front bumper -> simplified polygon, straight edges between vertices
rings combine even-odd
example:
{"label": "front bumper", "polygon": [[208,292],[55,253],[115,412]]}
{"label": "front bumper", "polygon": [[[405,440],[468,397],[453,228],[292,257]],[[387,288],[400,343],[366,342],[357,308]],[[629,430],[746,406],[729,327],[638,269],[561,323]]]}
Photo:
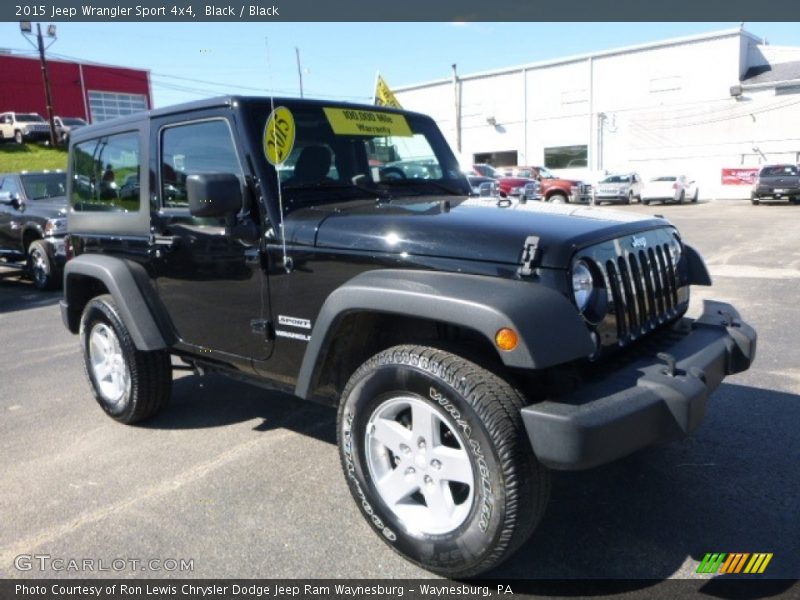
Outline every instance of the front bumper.
{"label": "front bumper", "polygon": [[626,201],[628,197],[627,193],[623,194],[598,194],[600,193],[594,195],[593,200],[595,203],[602,202],[614,202],[612,203],[622,202]]}
{"label": "front bumper", "polygon": [[[546,401],[523,408],[521,414],[535,454],[542,463],[554,469],[573,470],[588,468],[613,461],[651,444],[679,439],[693,432],[703,420],[708,398],[726,376],[746,370],[755,357],[757,336],[754,329],[742,321],[737,311],[729,304],[705,300],[703,314],[696,320],[684,319],[681,325],[690,327],[691,331],[660,354],[661,361],[655,357],[640,359],[593,382],[564,398]],[[671,359],[675,361],[673,370],[668,363]]]}
{"label": "front bumper", "polygon": [[51,258],[58,267],[63,267],[66,262],[65,241],[65,236],[56,237],[54,236],[49,236],[42,239],[47,243],[48,252],[50,253]]}
{"label": "front bumper", "polygon": [[572,189],[570,196],[570,202],[575,203],[591,204],[593,197],[592,187],[589,185],[581,185]]}
{"label": "front bumper", "polygon": [[49,128],[46,130],[23,130],[23,139],[27,141],[41,141],[48,140],[50,136]]}

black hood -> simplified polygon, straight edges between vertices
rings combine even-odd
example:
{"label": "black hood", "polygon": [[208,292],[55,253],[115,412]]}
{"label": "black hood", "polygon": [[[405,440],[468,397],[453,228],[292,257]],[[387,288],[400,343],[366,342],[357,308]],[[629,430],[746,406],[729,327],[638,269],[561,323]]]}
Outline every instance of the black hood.
{"label": "black hood", "polygon": [[606,240],[642,231],[670,226],[666,220],[595,207],[577,207],[534,202],[507,208],[497,207],[492,200],[443,198],[434,200],[394,200],[390,202],[365,202],[324,206],[296,211],[287,217],[286,228],[290,242],[326,248],[449,258],[511,264],[519,264],[526,238],[538,235],[543,267],[565,268],[577,249]]}
{"label": "black hood", "polygon": [[25,214],[29,216],[38,216],[44,218],[52,218],[65,217],[67,213],[68,202],[65,196],[56,196],[52,197],[25,201]]}

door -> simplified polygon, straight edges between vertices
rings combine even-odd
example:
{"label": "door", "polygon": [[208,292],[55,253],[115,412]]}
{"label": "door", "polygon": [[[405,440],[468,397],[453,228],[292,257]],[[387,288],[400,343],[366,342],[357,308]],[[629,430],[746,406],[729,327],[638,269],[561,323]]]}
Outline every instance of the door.
{"label": "door", "polygon": [[238,363],[268,359],[273,345],[267,338],[269,313],[266,276],[261,267],[258,235],[250,241],[232,236],[224,218],[199,218],[189,215],[186,180],[189,175],[203,173],[233,173],[241,182],[243,197],[247,198],[245,174],[228,118],[209,116],[200,120],[156,125],[150,134],[157,147],[157,190],[150,197],[158,212],[152,218],[156,248],[157,282],[159,293],[180,340],[211,357]]}

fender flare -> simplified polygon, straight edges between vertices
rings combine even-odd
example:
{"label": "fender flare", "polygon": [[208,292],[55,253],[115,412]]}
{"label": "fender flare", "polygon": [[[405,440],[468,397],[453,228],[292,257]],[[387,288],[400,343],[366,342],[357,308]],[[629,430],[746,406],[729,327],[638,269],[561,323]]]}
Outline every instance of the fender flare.
{"label": "fender flare", "polygon": [[27,234],[31,232],[36,236],[35,239],[42,239],[45,237],[43,227],[35,221],[26,221],[20,229],[20,233],[19,242],[23,252],[27,252],[27,248],[25,248],[24,243]]}
{"label": "fender flare", "polygon": [[321,365],[334,338],[340,320],[348,314],[364,311],[409,316],[458,325],[481,333],[494,346],[495,332],[504,327],[511,327],[518,332],[520,339],[518,347],[511,351],[498,351],[499,357],[508,368],[540,369],[590,355],[595,349],[588,329],[576,308],[565,296],[550,288],[532,282],[474,275],[413,270],[374,270],[356,276],[332,292],[323,305],[314,325],[298,376],[295,394],[308,399],[313,393]]}
{"label": "fender flare", "polygon": [[66,323],[70,331],[77,334],[83,308],[90,299],[84,296],[78,286],[79,278],[83,277],[97,280],[102,283],[115,300],[121,317],[131,336],[137,349],[145,351],[164,349],[174,343],[174,336],[159,317],[159,307],[157,298],[149,283],[149,277],[143,266],[135,262],[106,255],[81,255],[67,262],[64,271],[64,311]]}
{"label": "fender flare", "polygon": [[711,277],[704,261],[700,254],[691,246],[684,244],[684,249],[687,258],[688,272],[688,277],[689,283],[693,285],[710,286],[712,285]]}

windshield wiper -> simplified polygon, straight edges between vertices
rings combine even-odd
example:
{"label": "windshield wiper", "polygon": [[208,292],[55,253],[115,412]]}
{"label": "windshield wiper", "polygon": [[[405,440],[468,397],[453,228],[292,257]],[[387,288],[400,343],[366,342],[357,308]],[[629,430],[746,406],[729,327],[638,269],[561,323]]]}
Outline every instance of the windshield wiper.
{"label": "windshield wiper", "polygon": [[381,200],[390,200],[392,197],[376,186],[375,187],[355,182],[350,183],[328,180],[325,180],[313,183],[307,183],[283,185],[284,192],[300,192],[304,191],[317,192],[330,190],[331,191],[354,191],[365,192],[371,197]]}
{"label": "windshield wiper", "polygon": [[469,195],[466,191],[443,183],[437,180],[425,179],[415,179],[400,179],[380,182],[381,184],[389,188],[410,186],[415,185],[427,185],[432,186],[449,194],[462,196]]}

